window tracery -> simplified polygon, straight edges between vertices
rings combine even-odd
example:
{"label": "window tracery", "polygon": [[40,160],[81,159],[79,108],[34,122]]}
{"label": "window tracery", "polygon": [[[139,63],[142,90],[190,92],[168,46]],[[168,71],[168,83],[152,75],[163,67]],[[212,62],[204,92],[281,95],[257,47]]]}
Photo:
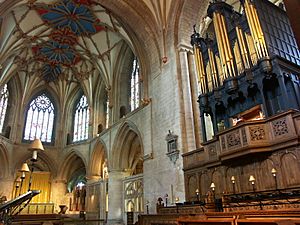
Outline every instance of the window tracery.
{"label": "window tracery", "polygon": [[73,142],[81,141],[84,140],[88,139],[88,134],[89,114],[89,108],[86,96],[84,95],[82,95],[76,106],[75,110],[74,121],[74,125]]}
{"label": "window tracery", "polygon": [[0,131],[2,134],[3,130],[4,124],[7,110],[9,94],[8,88],[6,83],[1,90],[0,93]]}
{"label": "window tracery", "polygon": [[54,106],[49,97],[44,93],[39,95],[30,102],[27,112],[25,126],[23,139],[29,141],[38,138],[43,142],[51,143],[52,139],[54,123],[55,111]]}
{"label": "window tracery", "polygon": [[130,84],[130,101],[131,111],[132,111],[139,107],[140,95],[140,78],[139,69],[139,65],[137,57],[134,57],[133,63],[132,66],[132,70]]}

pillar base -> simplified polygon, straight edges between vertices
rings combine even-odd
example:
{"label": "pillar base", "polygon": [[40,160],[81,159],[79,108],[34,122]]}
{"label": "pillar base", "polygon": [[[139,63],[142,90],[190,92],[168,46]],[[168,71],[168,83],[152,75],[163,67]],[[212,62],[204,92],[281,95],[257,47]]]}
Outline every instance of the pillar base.
{"label": "pillar base", "polygon": [[106,225],[124,225],[125,224],[122,220],[112,219],[108,219],[106,223]]}

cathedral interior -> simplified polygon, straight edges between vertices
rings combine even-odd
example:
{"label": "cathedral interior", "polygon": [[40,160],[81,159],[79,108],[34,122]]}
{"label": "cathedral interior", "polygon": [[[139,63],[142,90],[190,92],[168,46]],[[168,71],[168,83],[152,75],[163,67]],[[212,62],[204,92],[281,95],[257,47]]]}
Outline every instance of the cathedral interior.
{"label": "cathedral interior", "polygon": [[[10,207],[29,193],[37,193],[24,203],[18,202],[18,209],[0,212],[1,221],[5,224],[4,215],[16,213],[20,216],[61,214],[99,221],[99,224],[188,224],[180,219],[181,215],[217,215],[212,213],[226,213],[232,217],[228,223],[239,223],[232,213],[237,211],[266,212],[285,212],[300,220],[300,49],[299,0],[81,0],[0,0],[0,206]],[[156,222],[154,215],[160,215]]]}

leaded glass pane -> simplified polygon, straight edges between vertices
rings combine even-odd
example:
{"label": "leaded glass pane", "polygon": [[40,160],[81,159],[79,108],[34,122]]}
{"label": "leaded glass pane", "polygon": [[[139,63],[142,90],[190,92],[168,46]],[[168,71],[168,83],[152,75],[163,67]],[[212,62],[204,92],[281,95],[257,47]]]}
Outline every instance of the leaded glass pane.
{"label": "leaded glass pane", "polygon": [[88,134],[89,114],[89,109],[87,100],[86,96],[83,95],[80,99],[76,106],[74,118],[74,126],[73,141],[75,142],[88,139]]}
{"label": "leaded glass pane", "polygon": [[140,96],[139,95],[140,89],[140,85],[139,78],[140,80],[139,73],[139,66],[138,61],[136,56],[133,61],[132,72],[131,76],[130,89],[130,101],[131,111],[139,107]]}
{"label": "leaded glass pane", "polygon": [[52,137],[54,122],[54,117],[55,113],[54,110],[54,106],[49,98],[43,93],[31,101],[28,109],[27,114],[24,133],[23,139],[26,140],[33,140],[37,138],[39,139],[43,142],[51,143],[52,141]]}
{"label": "leaded glass pane", "polygon": [[6,114],[8,102],[9,93],[8,90],[7,85],[6,83],[2,89],[1,88],[0,95],[0,130],[1,134],[3,132],[3,128]]}

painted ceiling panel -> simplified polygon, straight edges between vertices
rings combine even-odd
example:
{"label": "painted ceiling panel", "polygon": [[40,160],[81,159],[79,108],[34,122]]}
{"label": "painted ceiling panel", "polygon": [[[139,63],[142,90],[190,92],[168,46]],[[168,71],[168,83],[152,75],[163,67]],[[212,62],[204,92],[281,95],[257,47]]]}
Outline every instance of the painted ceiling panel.
{"label": "painted ceiling panel", "polygon": [[[11,57],[16,57],[15,62],[23,62],[30,70],[28,74],[34,73],[42,78],[47,82],[63,79],[78,80],[85,79],[91,74],[99,74],[107,85],[111,85],[113,73],[110,60],[112,59],[111,54],[117,54],[113,50],[120,41],[126,39],[127,44],[131,42],[127,35],[110,13],[97,3],[87,0],[72,0],[38,1],[28,1],[27,3],[14,8],[4,19],[0,41],[3,45],[0,57],[2,62]],[[19,50],[23,53],[18,55]]]}
{"label": "painted ceiling panel", "polygon": [[[20,27],[25,33],[30,32],[29,35],[39,34],[37,33],[41,32],[39,31],[46,28],[43,26],[43,22],[40,17],[35,11],[31,10],[30,10],[26,16],[26,18],[22,19],[17,19],[17,21],[20,21]],[[29,19],[30,17],[31,23],[28,23],[27,19]],[[36,29],[32,30],[34,28],[32,27],[37,27]],[[32,32],[29,31],[33,30],[32,31]],[[39,25],[39,29],[38,27]]]}

